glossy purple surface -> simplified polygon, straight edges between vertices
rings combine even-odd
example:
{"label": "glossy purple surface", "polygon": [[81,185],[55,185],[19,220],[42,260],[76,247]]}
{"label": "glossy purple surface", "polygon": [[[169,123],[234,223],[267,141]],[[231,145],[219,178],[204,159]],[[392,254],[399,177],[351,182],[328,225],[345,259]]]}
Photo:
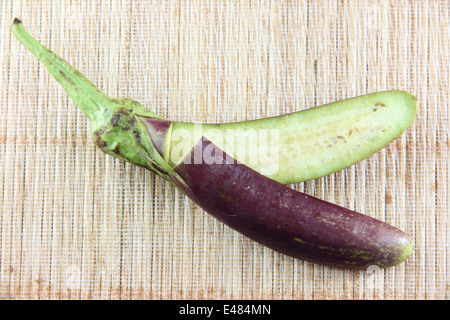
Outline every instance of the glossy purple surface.
{"label": "glossy purple surface", "polygon": [[[230,227],[250,238],[281,253],[297,258],[330,266],[355,269],[362,269],[372,265],[387,267],[398,264],[406,258],[404,254],[411,242],[404,232],[383,222],[359,213],[296,191],[284,185],[269,179],[231,158],[205,138],[196,144],[184,163],[178,165],[175,169],[190,187],[192,191],[187,190],[187,195],[207,212]],[[208,164],[200,158],[206,155]],[[182,184],[177,184],[183,189]]]}

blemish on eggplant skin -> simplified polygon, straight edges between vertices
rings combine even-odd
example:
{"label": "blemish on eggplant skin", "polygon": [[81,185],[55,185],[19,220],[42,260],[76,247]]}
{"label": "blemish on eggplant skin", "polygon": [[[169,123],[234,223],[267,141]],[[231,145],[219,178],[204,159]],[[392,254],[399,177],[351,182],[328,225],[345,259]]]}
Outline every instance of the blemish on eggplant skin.
{"label": "blemish on eggplant skin", "polygon": [[387,106],[383,103],[379,102],[376,102],[374,107],[373,110],[375,112],[377,111],[379,107],[385,107]]}
{"label": "blemish on eggplant skin", "polygon": [[[228,216],[233,217],[239,215],[237,214],[239,213],[231,210],[224,210],[224,213]],[[241,215],[245,214],[245,212],[240,212],[239,214]]]}
{"label": "blemish on eggplant skin", "polygon": [[140,143],[140,132],[138,130],[134,130],[133,133],[133,134],[137,140],[138,143]]}
{"label": "blemish on eggplant skin", "polygon": [[80,71],[76,70],[74,70],[74,74],[78,77],[84,77],[84,76]]}
{"label": "blemish on eggplant skin", "polygon": [[223,189],[222,191],[224,192],[233,187],[236,185],[236,182],[231,183],[233,184],[228,185],[224,188]]}
{"label": "blemish on eggplant skin", "polygon": [[120,121],[121,117],[121,115],[119,114],[115,114],[111,119],[111,124],[113,127],[117,127]]}
{"label": "blemish on eggplant skin", "polygon": [[102,149],[106,148],[107,147],[107,143],[101,139],[100,134],[98,131],[94,133],[95,137],[95,141],[96,145],[100,147]]}
{"label": "blemish on eggplant skin", "polygon": [[153,164],[154,168],[160,172],[161,173],[165,175],[169,174],[168,173],[168,172],[157,165],[155,164]]}
{"label": "blemish on eggplant skin", "polygon": [[289,205],[286,203],[282,203],[280,204],[282,207],[289,208]]}
{"label": "blemish on eggplant skin", "polygon": [[59,72],[62,77],[71,85],[74,86],[74,82],[61,70]]}

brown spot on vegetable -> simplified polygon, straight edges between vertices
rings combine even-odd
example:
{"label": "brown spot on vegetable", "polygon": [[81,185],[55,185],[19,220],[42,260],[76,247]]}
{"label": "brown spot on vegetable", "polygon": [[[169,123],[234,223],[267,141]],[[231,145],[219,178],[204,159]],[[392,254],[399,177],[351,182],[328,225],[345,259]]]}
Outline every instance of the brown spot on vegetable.
{"label": "brown spot on vegetable", "polygon": [[139,144],[141,143],[140,136],[140,132],[137,130],[133,130],[133,135],[134,135],[136,139]]}
{"label": "brown spot on vegetable", "polygon": [[120,121],[121,117],[122,116],[118,113],[119,114],[115,114],[112,118],[111,121],[111,123],[113,127],[117,127]]}
{"label": "brown spot on vegetable", "polygon": [[94,140],[96,145],[102,149],[102,150],[106,148],[107,147],[107,143],[101,139],[100,134],[97,130],[94,134],[95,136]]}
{"label": "brown spot on vegetable", "polygon": [[379,107],[385,107],[387,106],[383,103],[379,102],[376,102],[374,107],[373,110],[375,112],[377,111]]}
{"label": "brown spot on vegetable", "polygon": [[76,76],[80,78],[84,78],[84,76],[80,71],[76,70],[73,71]]}
{"label": "brown spot on vegetable", "polygon": [[61,70],[59,72],[62,77],[71,85],[74,86],[74,82]]}
{"label": "brown spot on vegetable", "polygon": [[120,148],[118,144],[117,147],[112,151],[115,153],[119,155],[120,153]]}
{"label": "brown spot on vegetable", "polygon": [[167,175],[168,173],[168,172],[157,165],[155,164],[153,164],[154,168],[160,172],[161,173]]}

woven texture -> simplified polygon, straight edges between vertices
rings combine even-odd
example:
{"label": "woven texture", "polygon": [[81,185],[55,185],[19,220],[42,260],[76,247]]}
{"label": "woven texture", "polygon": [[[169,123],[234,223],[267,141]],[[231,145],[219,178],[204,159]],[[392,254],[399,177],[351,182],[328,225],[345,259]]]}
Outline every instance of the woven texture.
{"label": "woven texture", "polygon": [[[32,1],[4,0],[1,5],[0,142],[0,299],[448,299],[450,295],[449,262],[449,217],[450,3],[446,1],[57,1]],[[418,97],[419,109],[415,122],[401,137],[373,156],[349,168],[320,179],[291,185],[296,189],[388,222],[408,233],[415,242],[414,253],[407,262],[396,267],[373,272],[339,270],[286,257],[249,240],[212,218],[169,184],[150,172],[107,156],[97,149],[90,136],[89,122],[42,66],[12,35],[9,25],[17,15],[31,34],[67,60],[110,95],[135,99],[151,110],[171,120],[203,122],[223,122],[254,119],[282,114],[368,93],[392,89],[406,90]]]}

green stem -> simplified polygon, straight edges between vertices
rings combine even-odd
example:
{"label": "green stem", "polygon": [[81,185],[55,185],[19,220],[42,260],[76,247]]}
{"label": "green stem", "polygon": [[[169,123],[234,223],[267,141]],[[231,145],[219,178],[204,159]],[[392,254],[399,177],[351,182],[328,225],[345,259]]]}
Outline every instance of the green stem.
{"label": "green stem", "polygon": [[45,65],[50,74],[62,85],[72,99],[81,109],[86,116],[92,121],[101,116],[102,112],[111,104],[111,98],[104,93],[80,72],[74,68],[66,61],[58,56],[31,36],[25,29],[21,20],[15,18],[12,27],[12,31],[18,40]]}

